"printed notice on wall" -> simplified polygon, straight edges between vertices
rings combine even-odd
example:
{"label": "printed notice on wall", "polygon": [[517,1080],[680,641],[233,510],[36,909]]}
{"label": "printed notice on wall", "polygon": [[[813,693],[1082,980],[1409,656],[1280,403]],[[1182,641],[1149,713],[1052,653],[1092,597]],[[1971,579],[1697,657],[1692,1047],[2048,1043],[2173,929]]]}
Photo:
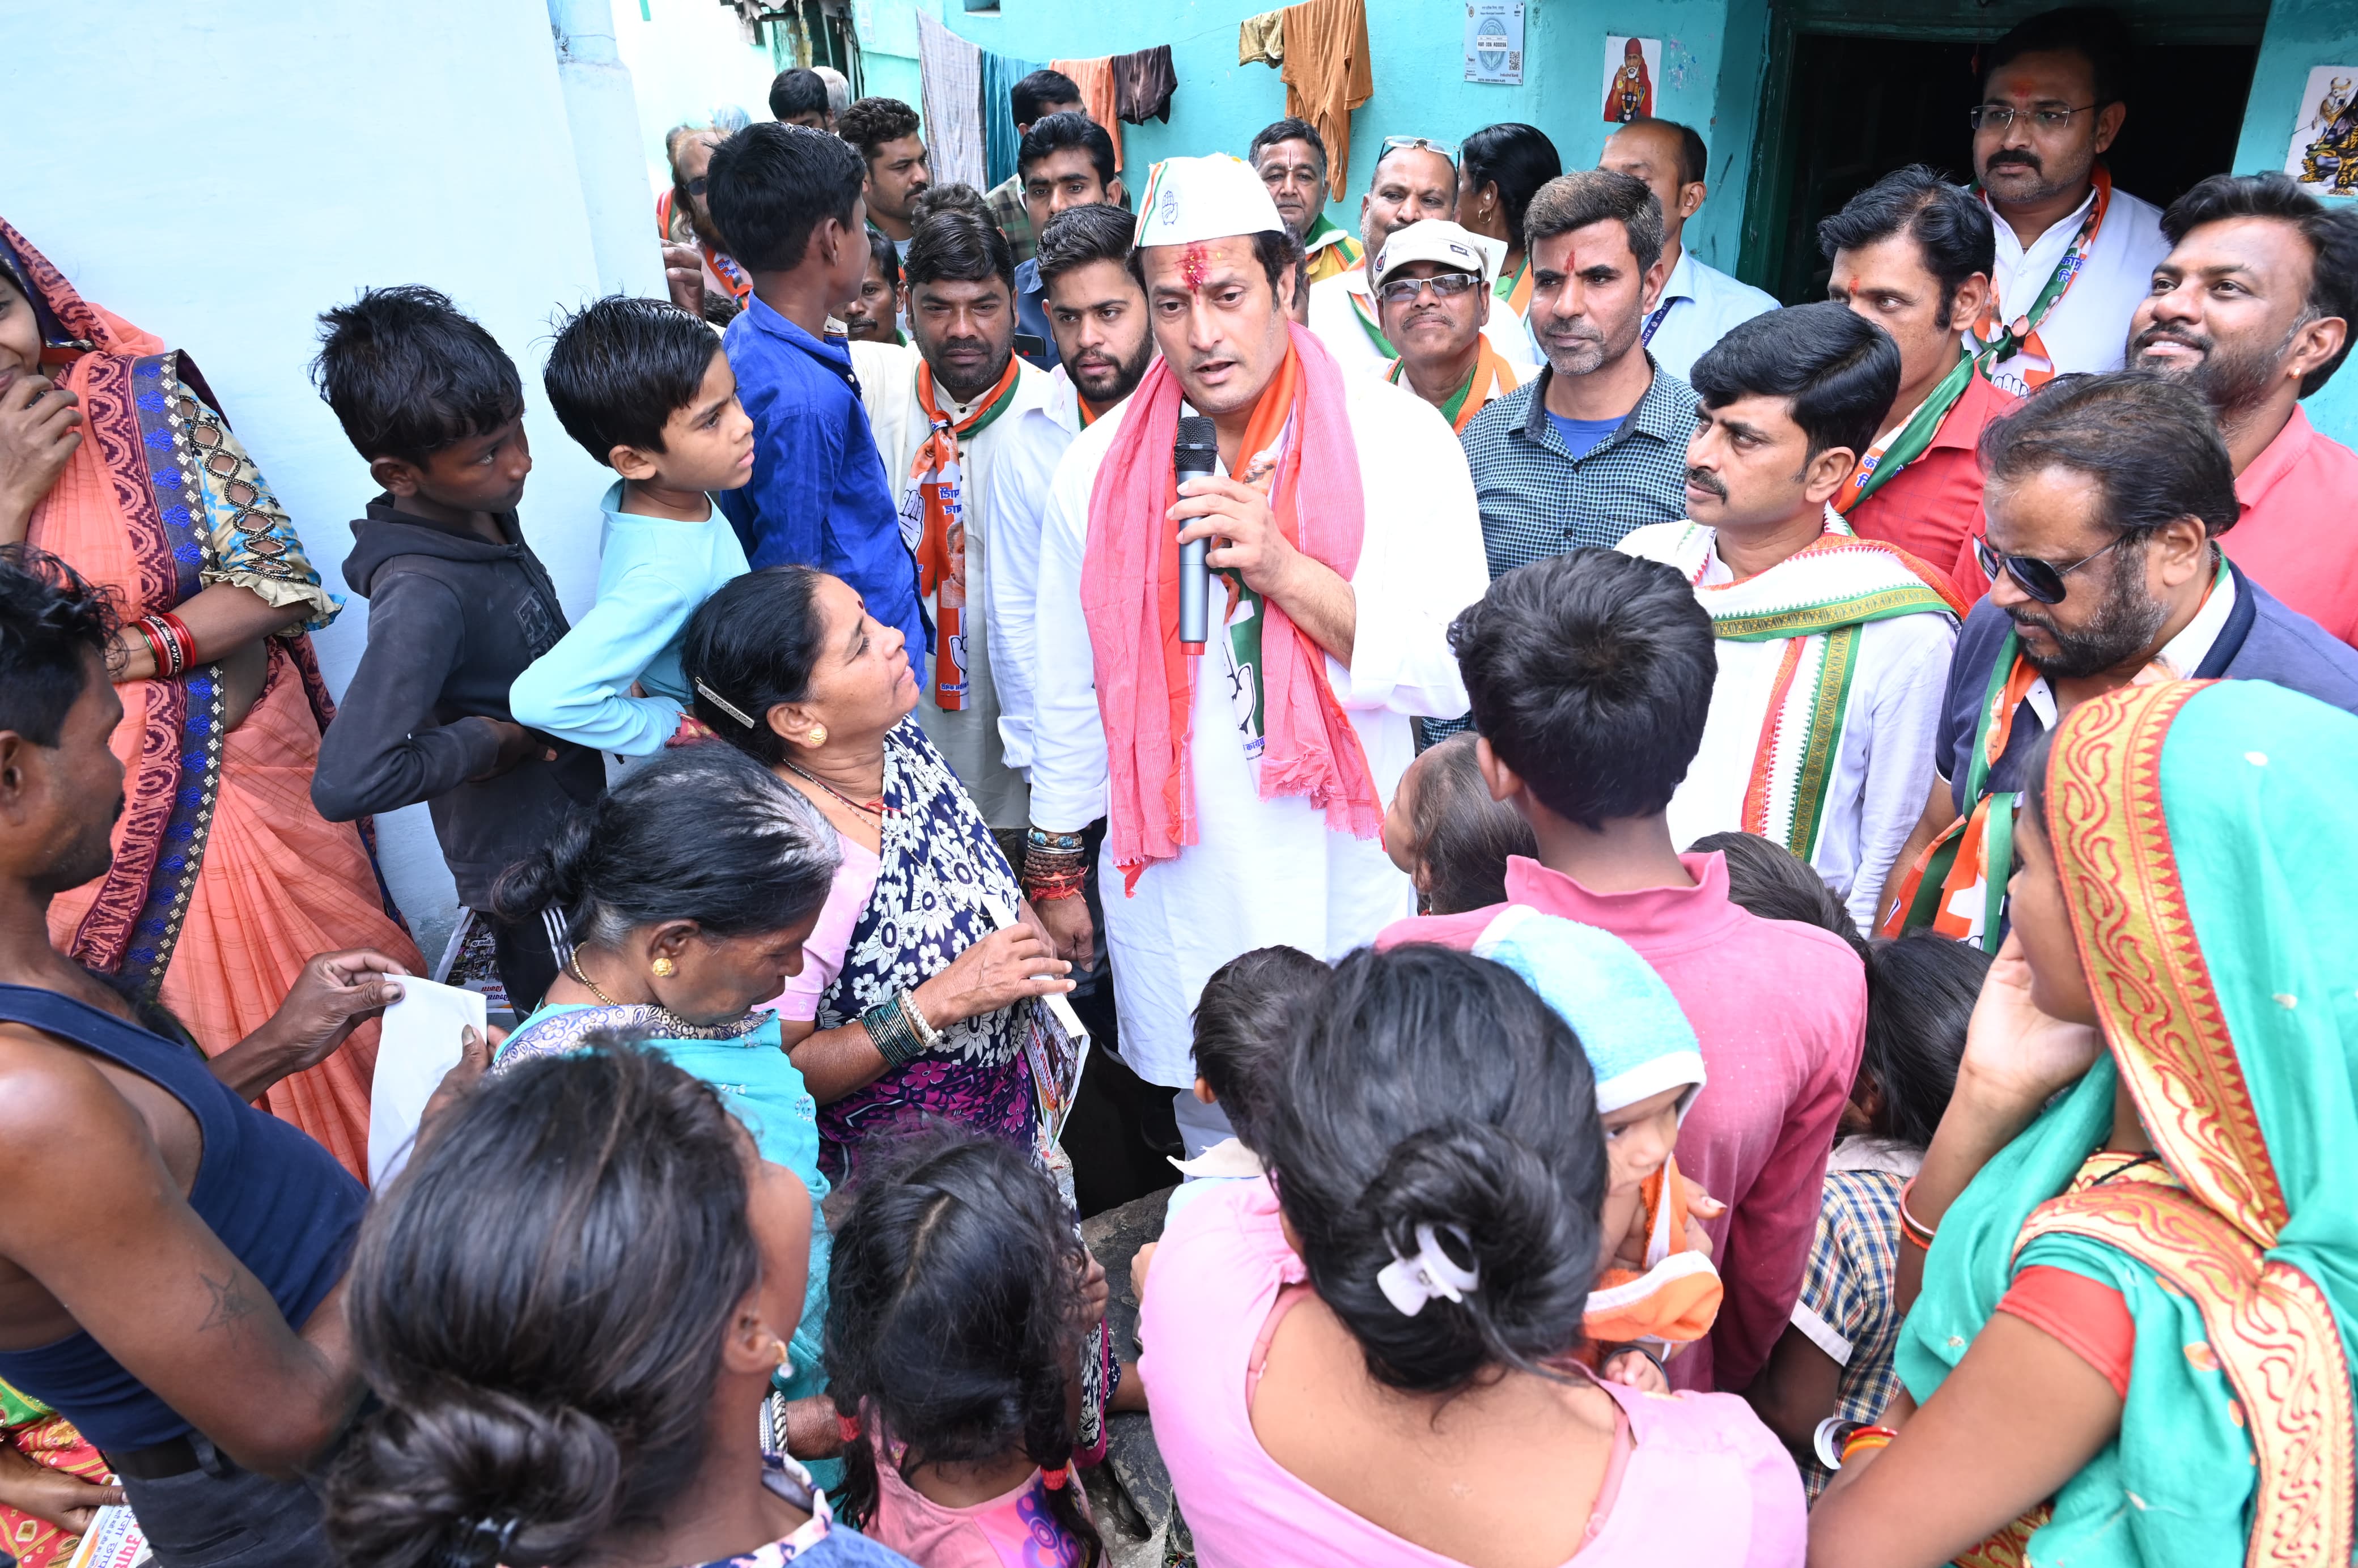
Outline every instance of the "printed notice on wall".
{"label": "printed notice on wall", "polygon": [[1525,4],[1520,0],[1467,0],[1465,41],[1465,81],[1491,84],[1521,85],[1523,79]]}
{"label": "printed notice on wall", "polygon": [[2309,72],[2284,171],[2319,193],[2343,197],[2358,195],[2358,65],[2316,66]]}

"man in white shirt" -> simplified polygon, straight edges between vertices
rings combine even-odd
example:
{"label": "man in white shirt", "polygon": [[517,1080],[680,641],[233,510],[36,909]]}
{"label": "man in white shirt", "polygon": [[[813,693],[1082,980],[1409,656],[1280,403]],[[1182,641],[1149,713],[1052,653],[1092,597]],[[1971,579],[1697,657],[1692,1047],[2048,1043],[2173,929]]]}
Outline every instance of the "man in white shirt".
{"label": "man in white shirt", "polygon": [[1856,538],[1829,503],[1868,445],[1898,390],[1902,357],[1889,334],[1839,304],[1798,306],[1738,325],[1693,367],[1699,404],[1687,487],[1691,521],[1649,525],[1626,537],[1619,549],[1684,570],[1714,622],[1719,663],[1701,749],[1668,807],[1674,842],[1733,829],[1764,835],[1811,861],[1865,930],[1887,872],[1922,813],[1960,608],[1944,577],[1886,543]]}
{"label": "man in white shirt", "polygon": [[1000,701],[990,629],[997,543],[990,497],[997,464],[1026,411],[1048,406],[1054,395],[1048,376],[1014,356],[1013,261],[1003,235],[983,217],[946,208],[924,216],[914,232],[904,272],[913,347],[867,343],[858,362],[862,395],[901,522],[902,536],[918,560],[919,589],[936,643],[917,715],[992,828],[1020,828],[1028,817],[1023,777],[1007,762],[999,726]]}
{"label": "man in white shirt", "polygon": [[1633,176],[1648,185],[1662,206],[1664,236],[1663,257],[1669,273],[1659,297],[1650,303],[1642,340],[1658,365],[1684,381],[1696,360],[1737,323],[1779,307],[1776,297],[1701,262],[1682,243],[1683,224],[1694,216],[1707,196],[1707,149],[1699,133],[1679,123],[1646,118],[1626,123],[1606,139],[1598,167]]}
{"label": "man in white shirt", "polygon": [[2125,24],[2110,12],[2077,7],[2030,16],[1990,47],[1983,102],[1974,112],[1974,163],[1977,182],[1996,221],[1996,298],[1983,320],[1968,331],[1969,350],[1991,352],[1990,379],[2017,397],[2059,374],[2120,369],[2131,317],[2149,289],[2152,272],[2169,250],[2156,206],[2114,189],[2099,157],[2116,140],[2128,110],[2123,99],[2130,50]]}
{"label": "man in white shirt", "polygon": [[[1285,311],[1302,254],[1257,175],[1239,160],[1217,155],[1159,164],[1142,193],[1134,256],[1161,354],[1130,400],[1079,433],[1056,472],[1041,544],[1037,691],[1024,885],[1062,954],[1086,963],[1096,936],[1079,886],[1084,827],[1108,817],[1101,867],[1125,1059],[1144,1080],[1177,1090],[1193,1085],[1189,1013],[1212,970],[1245,950],[1283,943],[1331,960],[1413,910],[1413,890],[1379,842],[1383,807],[1413,753],[1412,718],[1460,716],[1467,700],[1445,633],[1487,583],[1473,486],[1455,438],[1415,396],[1372,375],[1352,375]],[[1183,545],[1210,540],[1206,642],[1188,648],[1178,612]],[[1218,470],[1174,496],[1174,449],[1181,418],[1195,415],[1215,427]],[[1193,1154],[1223,1134],[1191,1119],[1192,1094],[1174,1102]]]}
{"label": "man in white shirt", "polygon": [[[1454,146],[1424,137],[1388,137],[1361,204],[1361,234],[1367,257],[1378,256],[1390,234],[1418,221],[1455,219],[1459,188]],[[1399,353],[1384,334],[1366,265],[1362,264],[1310,286],[1307,325],[1347,372],[1388,370]],[[1512,360],[1531,360],[1521,317],[1500,303],[1482,330],[1496,349]]]}
{"label": "man in white shirt", "polygon": [[1031,764],[1035,659],[1034,626],[1040,535],[1055,470],[1075,435],[1129,398],[1155,353],[1144,292],[1126,265],[1135,221],[1126,209],[1096,203],[1062,211],[1042,228],[1035,261],[1059,357],[1046,401],[1011,417],[993,466],[985,510],[992,524],[989,615],[1000,728],[1007,766],[1027,771]]}
{"label": "man in white shirt", "polygon": [[1460,434],[1492,399],[1512,392],[1537,373],[1535,366],[1498,351],[1481,331],[1495,309],[1506,308],[1491,294],[1499,264],[1498,243],[1469,232],[1454,222],[1430,219],[1394,232],[1376,259],[1371,275],[1385,336],[1401,350],[1386,379],[1404,386],[1438,409]]}

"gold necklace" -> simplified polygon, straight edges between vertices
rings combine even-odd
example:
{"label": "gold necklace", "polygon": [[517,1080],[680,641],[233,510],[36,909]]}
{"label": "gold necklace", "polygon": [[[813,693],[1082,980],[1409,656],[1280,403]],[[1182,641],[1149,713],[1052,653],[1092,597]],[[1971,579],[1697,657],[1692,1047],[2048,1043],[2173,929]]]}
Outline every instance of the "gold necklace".
{"label": "gold necklace", "polygon": [[[689,1023],[660,1002],[642,1004],[650,1007],[673,1038],[694,1038],[711,1032]],[[611,1008],[627,1006],[608,996],[579,966],[578,951],[567,958],[565,972],[592,993],[602,1005]]]}

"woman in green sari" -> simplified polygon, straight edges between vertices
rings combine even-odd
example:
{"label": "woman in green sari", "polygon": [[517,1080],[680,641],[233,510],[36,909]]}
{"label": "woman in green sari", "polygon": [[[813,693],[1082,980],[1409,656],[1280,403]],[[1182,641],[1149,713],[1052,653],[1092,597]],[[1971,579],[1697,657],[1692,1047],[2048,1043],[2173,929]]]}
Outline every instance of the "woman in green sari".
{"label": "woman in green sari", "polygon": [[2358,767],[2358,719],[2265,682],[2135,686],[2080,706],[2061,723],[2018,830],[2013,926],[1976,1012],[1957,1095],[1906,1205],[1910,1225],[1935,1233],[1897,1357],[1907,1390],[1886,1418],[1898,1435],[1853,1456],[1812,1519],[1812,1564],[2031,1563],[2082,1568],[2350,1563],[2353,1548],[2353,1443],[2351,1333],[2358,1318],[2358,840],[2349,806]]}

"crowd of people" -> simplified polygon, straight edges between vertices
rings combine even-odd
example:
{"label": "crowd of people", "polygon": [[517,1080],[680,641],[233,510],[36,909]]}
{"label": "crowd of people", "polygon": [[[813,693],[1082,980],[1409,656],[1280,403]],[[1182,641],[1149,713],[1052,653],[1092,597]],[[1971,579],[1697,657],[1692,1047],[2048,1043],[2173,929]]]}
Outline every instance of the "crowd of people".
{"label": "crowd of people", "polygon": [[[2211,176],[2161,210],[2113,185],[2103,157],[2132,126],[2122,22],[2080,7],[2035,16],[1983,49],[1967,185],[1919,165],[1875,179],[1820,226],[1829,298],[1789,307],[1701,262],[1682,237],[1710,193],[1697,130],[1632,117],[1578,170],[1531,124],[1383,139],[1351,233],[1327,215],[1328,147],[1301,118],[1133,172],[1071,78],[1041,70],[1012,86],[1017,172],[991,191],[932,181],[918,114],[809,70],[778,78],[772,115],[677,126],[655,218],[669,298],[601,298],[563,318],[540,372],[563,431],[609,470],[595,599],[569,617],[528,537],[523,373],[430,279],[371,287],[322,314],[312,378],[367,471],[341,581],[367,602],[366,650],[335,701],[308,640],[345,611],[189,354],[98,305],[0,222],[0,1553],[58,1568],[103,1509],[126,1504],[160,1568],[719,1568],[792,1562],[1087,1567],[1113,1550],[1083,1486],[1121,1412],[1145,1412],[1175,1497],[1165,1561],[1243,1564],[2345,1563],[2358,1541],[2358,996],[2339,950],[2358,750],[2358,458],[2304,417],[2358,327],[2358,221],[2277,174]],[[490,927],[513,1028],[466,1032],[400,1175],[366,1187],[379,1019],[427,967],[375,865],[374,815],[425,802],[463,909]],[[1155,1240],[1109,1281],[1079,1222],[1164,1188]]]}

